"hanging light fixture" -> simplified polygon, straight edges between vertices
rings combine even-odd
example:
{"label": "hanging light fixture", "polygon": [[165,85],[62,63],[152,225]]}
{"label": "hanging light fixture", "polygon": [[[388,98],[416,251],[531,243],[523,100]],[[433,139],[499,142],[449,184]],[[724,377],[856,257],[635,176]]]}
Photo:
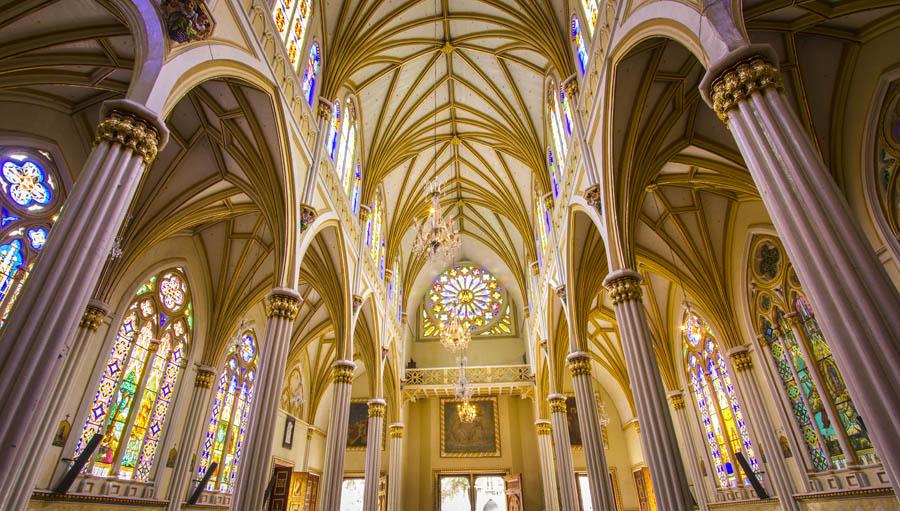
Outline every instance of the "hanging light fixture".
{"label": "hanging light fixture", "polygon": [[416,236],[413,243],[413,250],[418,255],[424,255],[430,259],[437,260],[449,264],[456,259],[461,245],[461,241],[457,228],[449,218],[443,218],[440,203],[441,185],[437,180],[429,184],[428,199],[430,203],[427,218],[423,221],[415,219]]}
{"label": "hanging light fixture", "polygon": [[443,347],[452,353],[462,353],[467,349],[471,341],[471,329],[460,319],[458,311],[455,308],[450,314],[449,320],[443,323],[440,329],[440,341]]}
{"label": "hanging light fixture", "polygon": [[466,377],[465,366],[467,360],[465,356],[458,357],[459,365],[459,379],[455,389],[455,396],[460,401],[457,405],[457,409],[458,419],[464,423],[472,423],[477,419],[478,415],[477,407],[471,401],[472,393],[472,389],[468,386],[468,382]]}

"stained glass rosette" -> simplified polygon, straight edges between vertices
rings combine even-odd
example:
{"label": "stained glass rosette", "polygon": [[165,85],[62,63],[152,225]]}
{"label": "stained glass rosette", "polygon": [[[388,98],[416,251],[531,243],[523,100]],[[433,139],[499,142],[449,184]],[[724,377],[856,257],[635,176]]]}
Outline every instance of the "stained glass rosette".
{"label": "stained glass rosette", "polygon": [[468,263],[462,263],[448,269],[435,280],[426,297],[425,314],[438,330],[442,330],[449,322],[452,315],[456,316],[465,328],[470,329],[475,335],[490,331],[508,311],[507,294],[494,275],[484,269]]}

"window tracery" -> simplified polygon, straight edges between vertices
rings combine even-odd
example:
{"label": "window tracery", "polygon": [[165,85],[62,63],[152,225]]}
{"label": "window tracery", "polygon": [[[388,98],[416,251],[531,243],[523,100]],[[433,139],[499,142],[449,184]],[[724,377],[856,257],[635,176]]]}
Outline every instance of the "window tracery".
{"label": "window tracery", "polygon": [[302,49],[310,18],[312,14],[312,0],[276,0],[272,13],[276,28],[285,46],[291,67],[297,72],[300,60],[299,55]]}
{"label": "window tracery", "polygon": [[591,37],[593,37],[599,14],[599,0],[581,0],[581,3],[584,14],[587,21],[587,26]]}
{"label": "window tracery", "polygon": [[4,324],[29,276],[34,262],[44,245],[51,228],[57,219],[63,200],[56,169],[51,156],[48,152],[21,148],[0,148],[0,186],[3,192],[0,196],[0,328]]}
{"label": "window tracery", "polygon": [[494,275],[485,269],[469,263],[461,263],[449,268],[436,278],[425,297],[421,318],[421,337],[436,338],[452,316],[458,317],[463,326],[471,330],[473,335],[490,336],[507,336],[514,335],[512,309],[506,292]]}
{"label": "window tracery", "polygon": [[848,393],[840,371],[834,362],[829,346],[820,329],[795,273],[779,241],[774,237],[762,236],[756,238],[751,245],[748,272],[751,283],[751,305],[756,326],[771,360],[774,376],[779,384],[812,468],[817,471],[847,467],[848,458],[842,446],[848,446],[862,464],[877,463],[877,457]]}
{"label": "window tracery", "polygon": [[354,214],[358,214],[360,201],[362,173],[362,169],[357,148],[358,144],[357,135],[357,117],[355,107],[351,99],[347,97],[343,110],[338,100],[333,107],[331,124],[326,142],[326,149],[334,163],[334,167],[350,202]]}
{"label": "window tracery", "polygon": [[112,476],[145,482],[149,481],[179,378],[185,367],[192,334],[192,306],[187,282],[182,269],[175,268],[163,271],[151,277],[139,287],[125,313],[114,340],[74,454],[78,456],[95,433],[103,434],[103,439],[85,470],[97,476]]}
{"label": "window tracery", "polygon": [[747,479],[735,458],[735,453],[742,452],[755,473],[759,468],[749,434],[725,360],[709,325],[696,314],[689,310],[685,314],[682,326],[685,362],[687,375],[706,440],[709,454],[715,467],[718,484],[723,488],[736,486],[739,482]]}
{"label": "window tracery", "polygon": [[218,381],[213,400],[213,404],[199,458],[198,478],[202,478],[213,462],[217,463],[217,467],[206,486],[206,490],[232,493],[234,486],[234,481],[242,452],[248,417],[252,401],[257,365],[257,345],[255,333],[250,329],[240,333],[236,343],[231,346],[223,369]]}

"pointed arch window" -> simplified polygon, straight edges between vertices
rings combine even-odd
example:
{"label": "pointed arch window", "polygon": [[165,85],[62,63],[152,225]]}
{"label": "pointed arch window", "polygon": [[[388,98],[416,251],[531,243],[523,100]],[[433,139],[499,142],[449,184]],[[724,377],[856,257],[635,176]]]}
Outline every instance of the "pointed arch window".
{"label": "pointed arch window", "polygon": [[549,171],[550,171],[551,184],[553,192],[554,197],[559,197],[559,182],[560,178],[556,160],[555,161],[554,155],[552,149],[548,149],[548,155],[547,153]]}
{"label": "pointed arch window", "polygon": [[573,16],[571,23],[571,35],[572,41],[575,47],[576,53],[580,74],[583,78],[586,72],[588,61],[588,54],[579,19],[577,16]]}
{"label": "pointed arch window", "polygon": [[798,436],[804,446],[813,469],[818,471],[846,467],[849,460],[843,446],[848,447],[863,465],[877,463],[878,459],[854,405],[848,394],[841,372],[836,365],[827,342],[819,327],[814,314],[779,240],[769,236],[757,238],[751,245],[748,272],[752,290],[751,305],[756,327],[772,361],[775,379],[779,381],[784,398],[794,420]]}
{"label": "pointed arch window", "polygon": [[326,149],[331,160],[334,161],[337,155],[337,150],[341,140],[342,116],[341,106],[339,102],[335,102],[332,108],[332,112],[328,135],[326,142]]}
{"label": "pointed arch window", "polygon": [[367,223],[367,231],[366,238],[368,247],[372,258],[379,270],[380,274],[383,279],[385,266],[385,250],[386,246],[384,236],[384,211],[383,202],[380,191],[376,191],[375,196],[372,203],[371,210]]}
{"label": "pointed arch window", "polygon": [[349,183],[349,187],[347,191],[351,203],[351,207],[354,215],[358,215],[360,202],[361,189],[362,171],[361,166],[358,162],[354,168],[352,178]]}
{"label": "pointed arch window", "polygon": [[303,46],[304,40],[312,13],[312,0],[276,0],[272,13],[276,28],[286,49],[291,66],[295,71],[299,69],[300,57],[300,52]]}
{"label": "pointed arch window", "polygon": [[30,273],[34,263],[45,243],[52,226],[57,219],[63,200],[56,168],[51,155],[45,151],[19,148],[0,148],[0,238],[0,328],[4,325]]}
{"label": "pointed arch window", "polygon": [[320,66],[320,51],[318,43],[312,43],[310,53],[307,60],[307,64],[304,73],[302,84],[302,89],[306,97],[308,105],[312,106],[315,93],[316,83]]}
{"label": "pointed arch window", "polygon": [[113,476],[145,482],[150,480],[178,382],[186,363],[192,335],[192,303],[186,277],[181,269],[173,268],[152,276],[139,287],[125,313],[103,369],[102,375],[74,454],[79,455],[94,434],[101,433],[103,438],[86,470],[97,476]]}
{"label": "pointed arch window", "polygon": [[686,374],[694,396],[694,400],[704,432],[709,453],[715,467],[719,487],[733,487],[747,479],[735,458],[735,453],[743,452],[754,472],[759,472],[758,465],[747,427],[724,358],[720,353],[718,344],[709,325],[695,313],[686,311],[682,326]]}
{"label": "pointed arch window", "polygon": [[544,200],[540,196],[536,194],[534,199],[535,203],[534,212],[535,210],[535,226],[539,268],[543,268],[544,257],[548,246],[549,228],[549,214],[546,208]]}
{"label": "pointed arch window", "polygon": [[587,26],[591,37],[593,37],[596,27],[599,15],[599,0],[581,0],[581,3],[584,14],[587,21]]}
{"label": "pointed arch window", "polygon": [[257,367],[257,343],[255,333],[251,330],[246,330],[239,335],[229,351],[224,368],[218,380],[206,432],[199,459],[198,478],[202,478],[213,462],[218,464],[207,485],[206,490],[232,493],[234,486],[234,482],[243,448],[248,416],[252,400]]}
{"label": "pointed arch window", "polygon": [[564,125],[566,137],[571,137],[573,130],[573,118],[570,104],[566,93],[564,89],[560,86],[560,100],[562,116],[562,125]]}

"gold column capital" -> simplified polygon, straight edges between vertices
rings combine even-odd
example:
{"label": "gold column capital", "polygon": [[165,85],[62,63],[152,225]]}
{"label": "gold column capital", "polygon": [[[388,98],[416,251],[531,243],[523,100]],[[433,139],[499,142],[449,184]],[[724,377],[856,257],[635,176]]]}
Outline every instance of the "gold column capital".
{"label": "gold column capital", "polygon": [[552,434],[552,429],[551,422],[547,420],[536,420],[535,423],[536,430],[538,435],[548,435]]}
{"label": "gold column capital", "polygon": [[672,406],[676,410],[681,410],[685,408],[684,396],[681,391],[676,391],[668,394],[668,398]]}
{"label": "gold column capital", "polygon": [[591,372],[591,360],[589,354],[585,352],[573,352],[567,356],[568,367],[573,377],[583,376],[585,375],[590,376]]}
{"label": "gold column capital", "polygon": [[319,98],[317,108],[317,116],[322,119],[327,119],[331,117],[333,105],[323,98]]}
{"label": "gold column capital", "polygon": [[708,99],[720,120],[727,123],[729,111],[735,108],[753,94],[770,88],[779,90],[783,88],[782,79],[772,57],[761,54],[754,54],[750,53],[737,60],[721,71],[712,79],[707,92]]}
{"label": "gold column capital", "polygon": [[395,423],[388,426],[388,433],[391,438],[403,438],[405,426],[401,423]]}
{"label": "gold column capital", "polygon": [[97,306],[92,305],[88,305],[79,323],[79,327],[88,329],[92,332],[96,331],[102,323],[107,314],[107,311]]}
{"label": "gold column capital", "polygon": [[752,369],[753,363],[749,350],[740,348],[731,352],[729,355],[731,357],[733,366],[736,372],[746,371]]}
{"label": "gold column capital", "polygon": [[215,372],[214,368],[205,366],[198,366],[195,378],[195,387],[205,389],[211,388],[213,380],[215,379]]}
{"label": "gold column capital", "polygon": [[561,394],[551,394],[548,398],[549,406],[551,413],[567,413],[566,396]]}
{"label": "gold column capital", "polygon": [[356,365],[354,362],[347,360],[339,360],[332,366],[332,377],[335,384],[352,384],[353,375]]}
{"label": "gold column capital", "polygon": [[384,418],[386,411],[386,403],[382,400],[371,400],[367,403],[368,417],[371,418]]}
{"label": "gold column capital", "polygon": [[565,84],[564,89],[569,98],[572,99],[576,98],[579,91],[577,79],[571,79]]}
{"label": "gold column capital", "polygon": [[293,321],[299,313],[301,302],[299,295],[293,290],[285,288],[276,288],[271,291],[265,302],[265,309],[267,318],[280,317]]}
{"label": "gold column capital", "polygon": [[141,118],[133,112],[123,110],[111,109],[98,125],[95,137],[95,143],[105,140],[128,147],[140,155],[147,167],[155,160],[160,146],[160,134],[154,123]]}
{"label": "gold column capital", "polygon": [[640,301],[642,295],[641,284],[642,278],[640,274],[632,270],[618,270],[611,273],[604,279],[603,284],[607,289],[613,306],[626,301]]}

